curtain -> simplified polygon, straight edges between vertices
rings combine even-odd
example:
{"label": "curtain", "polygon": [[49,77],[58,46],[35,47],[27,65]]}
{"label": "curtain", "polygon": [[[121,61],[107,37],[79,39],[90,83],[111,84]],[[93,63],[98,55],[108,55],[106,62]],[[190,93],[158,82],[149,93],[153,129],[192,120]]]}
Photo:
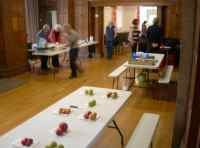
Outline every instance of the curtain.
{"label": "curtain", "polygon": [[38,0],[25,0],[25,6],[26,18],[25,20],[26,24],[27,40],[28,43],[34,43],[36,39],[35,39],[36,34],[39,29],[39,11]]}

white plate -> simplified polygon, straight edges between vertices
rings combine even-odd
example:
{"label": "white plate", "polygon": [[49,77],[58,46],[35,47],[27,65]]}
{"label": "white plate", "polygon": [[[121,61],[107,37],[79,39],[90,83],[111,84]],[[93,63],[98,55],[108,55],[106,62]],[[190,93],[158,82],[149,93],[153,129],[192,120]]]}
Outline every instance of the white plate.
{"label": "white plate", "polygon": [[62,136],[58,136],[56,133],[57,128],[53,128],[55,129],[50,130],[50,133],[58,137],[63,137],[69,134],[71,132],[68,128],[67,132],[65,132]]}
{"label": "white plate", "polygon": [[57,110],[53,111],[54,116],[55,115],[64,116],[70,116],[70,115],[73,111],[70,107],[71,111],[69,114],[61,114],[60,115],[59,110]]}
{"label": "white plate", "polygon": [[37,148],[37,146],[39,143],[40,142],[34,139],[33,140],[33,144],[32,145],[28,147],[21,144],[21,140],[23,139],[19,139],[15,141],[12,143],[13,148],[14,147],[15,148]]}
{"label": "white plate", "polygon": [[100,115],[98,113],[96,119],[97,120],[85,119],[84,116],[86,114],[82,114],[78,116],[78,119],[86,121],[91,121],[92,122],[96,121],[100,119]]}

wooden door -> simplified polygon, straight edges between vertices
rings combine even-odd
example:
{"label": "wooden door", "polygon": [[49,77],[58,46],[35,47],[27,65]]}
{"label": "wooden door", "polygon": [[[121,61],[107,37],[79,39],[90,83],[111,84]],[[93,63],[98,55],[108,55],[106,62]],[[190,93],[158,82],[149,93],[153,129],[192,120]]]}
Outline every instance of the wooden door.
{"label": "wooden door", "polygon": [[193,56],[194,58],[192,68],[192,72],[190,90],[190,94],[188,102],[187,114],[186,123],[186,133],[185,131],[184,139],[182,143],[182,147],[185,148],[200,148],[200,102],[200,1],[198,0],[195,1],[195,5],[194,14],[195,12],[194,24],[193,24],[195,28],[193,39],[193,45],[194,49]]}
{"label": "wooden door", "polygon": [[88,23],[88,36],[92,35],[93,37],[94,35],[95,40],[98,41],[97,49],[97,53],[102,57],[104,56],[104,28],[103,30],[104,24],[104,11],[103,7],[92,7],[90,3],[89,4],[89,8],[88,13],[89,17],[87,18],[89,18]]}

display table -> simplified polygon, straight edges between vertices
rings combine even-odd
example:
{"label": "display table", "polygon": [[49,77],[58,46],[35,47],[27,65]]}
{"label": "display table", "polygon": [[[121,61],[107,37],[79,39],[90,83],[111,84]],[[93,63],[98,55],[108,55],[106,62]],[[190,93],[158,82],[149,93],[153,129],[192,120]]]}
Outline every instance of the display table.
{"label": "display table", "polygon": [[[160,70],[162,61],[164,60],[164,56],[166,55],[162,54],[149,53],[148,52],[149,56],[153,56],[154,58],[154,62],[155,60],[154,64],[141,64],[141,63],[139,64],[132,62],[129,61],[125,66],[129,68],[130,69],[129,71],[131,76],[130,77],[126,77],[126,80],[131,80],[131,84],[130,82],[128,88],[132,87],[134,85],[136,76],[136,70],[139,69],[146,73],[146,76],[148,84],[149,84],[150,80],[149,76],[150,70],[158,70],[158,71]],[[133,74],[131,73],[131,69],[133,70]],[[158,73],[158,77],[160,77],[159,74],[159,72]]]}
{"label": "display table", "polygon": [[[113,90],[104,88],[90,87],[82,87],[75,91],[54,104],[27,121],[18,126],[0,137],[0,148],[13,148],[12,142],[20,138],[28,137],[39,140],[39,144],[35,148],[44,148],[49,142],[54,141],[64,144],[65,148],[88,148],[93,144],[104,129],[112,121],[115,116],[123,106],[131,95],[131,92],[119,90]],[[69,131],[64,137],[59,137],[52,133],[52,129],[56,128],[59,123],[64,121],[68,123],[69,127]],[[100,116],[99,120],[94,121],[90,121],[80,120],[79,116],[87,110],[96,111]],[[62,107],[72,106],[71,105],[77,106],[78,108],[72,110],[71,114],[67,117],[53,114],[55,111]],[[115,100],[107,98],[107,93],[112,91],[117,92],[119,97]],[[87,104],[91,99],[95,99],[97,102],[96,106],[92,108],[88,108]],[[85,95],[85,90],[89,88],[94,90],[94,96],[89,96]]]}
{"label": "display table", "polygon": [[154,65],[150,64],[149,65],[145,64],[146,65],[138,64],[130,63],[130,62],[125,65],[126,66],[130,68],[141,69],[149,69],[154,70],[155,69],[159,69],[160,65],[164,58],[164,54],[159,54],[149,53],[150,55],[155,57],[154,61],[155,60],[156,61]]}
{"label": "display table", "polygon": [[[33,53],[32,54],[36,56],[53,56],[61,54],[68,52],[69,52],[70,48],[68,47],[66,47],[62,46],[64,47],[60,48],[55,47],[54,49],[50,49],[40,50],[35,49]],[[98,42],[96,41],[90,41],[88,42],[83,42],[78,45],[78,48],[83,48],[91,46],[98,44]]]}

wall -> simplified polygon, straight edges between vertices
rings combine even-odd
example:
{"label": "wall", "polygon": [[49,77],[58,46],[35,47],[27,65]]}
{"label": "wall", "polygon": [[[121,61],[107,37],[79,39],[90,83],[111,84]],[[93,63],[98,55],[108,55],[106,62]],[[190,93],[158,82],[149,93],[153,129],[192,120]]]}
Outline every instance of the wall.
{"label": "wall", "polygon": [[104,33],[106,29],[106,26],[110,23],[108,22],[112,21],[112,14],[113,8],[111,7],[104,7]]}
{"label": "wall", "polygon": [[80,36],[80,37],[84,39],[88,37],[88,1],[86,0],[75,0],[75,29],[79,32]]}
{"label": "wall", "polygon": [[[122,18],[121,22],[122,27],[121,28],[117,28],[119,32],[126,32],[130,30],[131,23],[133,19],[137,17],[137,6],[121,6],[116,8],[117,14],[118,12],[122,14]],[[112,7],[105,7],[104,10],[104,32],[106,28],[106,27],[111,20],[112,20],[112,11],[113,11]],[[118,17],[117,15],[116,17]]]}
{"label": "wall", "polygon": [[123,21],[122,28],[124,28],[120,31],[129,31],[130,29],[130,27],[132,23],[131,23],[134,18],[137,18],[137,6],[127,6],[123,7]]}
{"label": "wall", "polygon": [[165,12],[165,33],[167,37],[171,37],[180,39],[181,38],[180,33],[181,35],[181,11],[179,7],[178,3],[175,5],[174,5],[166,7]]}

